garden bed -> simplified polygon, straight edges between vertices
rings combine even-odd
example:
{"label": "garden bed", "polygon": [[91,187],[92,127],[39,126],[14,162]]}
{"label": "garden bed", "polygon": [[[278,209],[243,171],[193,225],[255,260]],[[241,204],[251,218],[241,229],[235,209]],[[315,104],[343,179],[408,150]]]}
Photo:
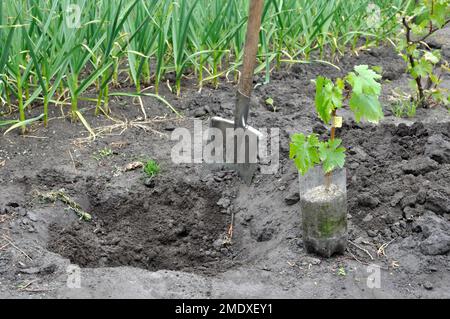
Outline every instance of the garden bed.
{"label": "garden bed", "polygon": [[[83,126],[60,119],[51,120],[48,130],[36,125],[27,138],[11,133],[0,140],[0,178],[2,189],[0,196],[0,297],[343,297],[450,297],[450,185],[450,117],[445,107],[418,111],[415,118],[400,120],[390,115],[388,105],[391,88],[408,86],[408,79],[401,60],[391,48],[384,47],[344,58],[339,64],[341,71],[323,64],[300,65],[274,73],[270,84],[257,87],[252,103],[251,126],[258,128],[280,127],[280,171],[274,175],[257,174],[251,187],[242,184],[233,172],[216,170],[199,164],[176,165],[170,161],[171,146],[170,134],[177,127],[193,128],[192,118],[201,119],[206,126],[211,115],[232,118],[234,85],[224,81],[217,90],[206,88],[199,94],[194,86],[187,86],[179,100],[168,92],[162,92],[169,101],[186,115],[185,120],[165,116],[166,108],[150,98],[143,100],[147,113],[160,118],[150,124],[147,132],[137,127],[119,127],[112,135],[102,134],[94,141],[80,140]],[[380,125],[356,124],[343,109],[344,127],[337,131],[348,150],[347,166],[350,243],[345,255],[327,259],[307,255],[302,246],[298,193],[298,173],[288,158],[289,136],[294,132],[327,134],[313,111],[314,84],[309,81],[319,75],[338,76],[351,70],[355,64],[366,64],[383,66],[384,78],[382,99],[387,117]],[[92,221],[82,221],[62,202],[51,203],[40,200],[37,194],[61,190],[92,215]],[[149,184],[141,169],[125,171],[127,164],[146,158],[156,159],[161,165],[161,173]],[[129,100],[114,98],[110,103],[115,116],[139,121],[140,108]],[[81,266],[82,289],[68,289],[66,268],[70,263]],[[381,289],[369,289],[367,285],[367,264],[381,266]],[[94,117],[89,110],[85,115],[92,127],[103,127],[111,124],[107,119]],[[277,112],[270,111],[264,102],[269,97],[274,100]],[[99,150],[112,149],[112,154],[98,158]],[[228,230],[233,221],[233,238]],[[53,117],[61,115],[53,110]]]}

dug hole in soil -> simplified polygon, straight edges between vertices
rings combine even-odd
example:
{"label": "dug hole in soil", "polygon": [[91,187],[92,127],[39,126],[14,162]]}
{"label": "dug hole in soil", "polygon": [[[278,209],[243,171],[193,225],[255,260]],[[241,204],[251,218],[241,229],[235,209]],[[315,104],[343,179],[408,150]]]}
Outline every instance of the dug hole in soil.
{"label": "dug hole in soil", "polygon": [[[251,186],[245,186],[232,171],[215,169],[199,164],[175,164],[171,162],[171,132],[179,126],[193,130],[193,118],[202,120],[205,128],[211,115],[232,118],[235,89],[234,84],[223,82],[218,90],[205,87],[200,94],[193,85],[186,84],[181,100],[166,92],[165,97],[187,117],[180,119],[161,117],[151,125],[152,132],[130,127],[119,134],[104,135],[88,143],[80,139],[84,130],[82,124],[71,124],[61,119],[51,121],[48,130],[36,125],[26,139],[13,132],[0,139],[0,184],[0,298],[141,297],[165,298],[178,297],[248,297],[311,298],[450,297],[450,117],[445,107],[418,111],[414,119],[397,119],[390,115],[388,98],[393,87],[408,88],[408,79],[401,60],[389,46],[342,58],[339,64],[341,71],[319,64],[295,66],[274,73],[270,84],[258,86],[252,100],[251,125],[256,128],[280,128],[280,167],[274,176],[257,173]],[[295,132],[329,134],[314,112],[314,86],[310,80],[320,75],[332,77],[342,76],[358,64],[381,65],[384,71],[383,95],[386,117],[378,126],[354,122],[346,108],[341,111],[345,125],[337,132],[347,149],[347,171],[349,244],[345,254],[326,259],[306,254],[302,242],[297,171],[289,159],[289,136]],[[91,221],[81,221],[63,202],[42,201],[37,194],[61,190],[93,216]],[[141,116],[139,106],[117,97],[110,102],[116,118],[134,119]],[[160,174],[148,181],[141,169],[125,171],[126,164],[147,158],[156,159],[161,166]],[[144,103],[148,114],[164,116],[168,111],[152,98],[145,98]],[[72,264],[80,266],[81,287],[70,286]],[[105,118],[96,118],[88,111],[86,117],[92,127],[111,125]],[[375,268],[381,272],[380,285],[376,287],[370,283]],[[95,159],[94,155],[106,147],[114,151],[110,156]],[[273,98],[277,112],[267,109],[264,101],[269,97]],[[232,241],[226,238],[232,220],[234,224]],[[443,85],[450,82],[447,74]]]}
{"label": "dug hole in soil", "polygon": [[158,179],[158,185],[151,191],[143,190],[133,193],[111,195],[108,189],[99,191],[103,185],[97,182],[88,187],[87,193],[95,195],[89,198],[90,210],[94,217],[94,221],[90,223],[76,222],[69,226],[54,223],[50,227],[51,238],[48,249],[69,259],[74,263],[83,267],[114,267],[126,265],[155,271],[160,269],[210,272],[221,266],[214,261],[218,254],[211,250],[210,242],[218,239],[227,220],[226,215],[221,213],[216,204],[221,197],[219,188],[202,185],[194,185],[178,180],[166,180]]}

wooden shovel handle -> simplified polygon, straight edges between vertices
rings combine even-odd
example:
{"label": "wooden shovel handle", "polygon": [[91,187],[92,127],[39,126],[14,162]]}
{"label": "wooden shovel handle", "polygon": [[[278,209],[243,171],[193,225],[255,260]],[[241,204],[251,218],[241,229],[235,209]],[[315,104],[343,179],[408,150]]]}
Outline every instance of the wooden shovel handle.
{"label": "wooden shovel handle", "polygon": [[246,41],[244,50],[243,65],[240,78],[239,91],[246,96],[250,98],[253,88],[253,78],[256,61],[256,56],[258,51],[259,35],[261,26],[261,22],[264,5],[264,0],[250,0],[249,15],[247,30]]}

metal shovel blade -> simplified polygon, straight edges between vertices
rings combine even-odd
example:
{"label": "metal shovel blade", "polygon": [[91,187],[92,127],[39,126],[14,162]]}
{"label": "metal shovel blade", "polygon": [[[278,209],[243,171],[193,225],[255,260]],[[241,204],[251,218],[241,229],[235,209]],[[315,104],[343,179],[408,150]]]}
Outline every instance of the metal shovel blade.
{"label": "metal shovel blade", "polygon": [[[218,159],[221,160],[225,167],[236,170],[241,178],[245,183],[250,184],[258,166],[258,153],[259,145],[264,137],[262,133],[254,128],[246,124],[248,115],[250,98],[245,96],[238,92],[237,97],[234,121],[218,117],[211,118],[210,123],[210,128],[217,130],[219,134],[214,134],[214,130],[210,130],[216,138],[221,136],[223,141],[217,145],[222,146],[223,150]],[[210,133],[209,140],[211,141],[212,138]]]}
{"label": "metal shovel blade", "polygon": [[224,167],[235,170],[243,181],[247,184],[250,184],[257,169],[258,165],[258,146],[264,135],[254,128],[250,126],[244,129],[240,128],[235,129],[235,125],[234,121],[229,120],[219,117],[211,117],[210,127],[220,130],[223,138],[223,151],[222,155]]}

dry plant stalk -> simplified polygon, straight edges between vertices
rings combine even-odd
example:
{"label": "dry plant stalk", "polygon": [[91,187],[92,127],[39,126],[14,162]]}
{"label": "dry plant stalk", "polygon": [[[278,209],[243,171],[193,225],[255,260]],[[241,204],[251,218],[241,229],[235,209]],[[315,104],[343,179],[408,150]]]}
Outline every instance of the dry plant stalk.
{"label": "dry plant stalk", "polygon": [[[108,115],[107,118],[113,122],[113,124],[108,125],[91,129],[90,135],[88,137],[76,139],[74,143],[78,146],[83,144],[88,143],[94,140],[98,137],[102,137],[108,135],[120,136],[127,130],[131,128],[137,128],[154,133],[162,137],[167,137],[168,135],[150,127],[150,125],[157,123],[162,123],[166,122],[173,121],[173,119],[168,119],[164,117],[156,117],[152,119],[145,119],[140,118],[133,120],[129,120],[127,119],[121,120],[113,118]],[[115,131],[118,133],[113,133]]]}
{"label": "dry plant stalk", "polygon": [[43,199],[48,201],[55,202],[58,200],[64,203],[65,204],[79,216],[81,220],[90,221],[92,220],[92,216],[88,213],[83,210],[82,207],[73,200],[68,196],[66,195],[63,189],[60,190],[46,193],[42,193],[38,192],[37,194],[39,198]]}

